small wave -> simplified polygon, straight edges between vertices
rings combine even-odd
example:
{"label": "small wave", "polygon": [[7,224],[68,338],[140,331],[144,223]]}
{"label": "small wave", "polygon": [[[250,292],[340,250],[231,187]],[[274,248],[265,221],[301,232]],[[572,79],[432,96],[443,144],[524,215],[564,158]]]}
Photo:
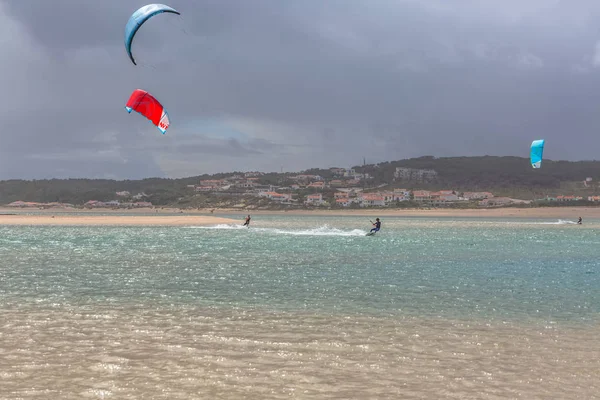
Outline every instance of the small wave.
{"label": "small wave", "polygon": [[266,228],[257,228],[260,229],[264,229],[265,232],[271,232],[279,234],[293,235],[306,236],[363,236],[367,233],[359,229],[355,229],[350,231],[346,231],[335,228],[331,228],[327,226],[317,228],[302,230],[289,230]]}
{"label": "small wave", "polygon": [[226,224],[217,224],[219,225],[211,226],[201,226],[189,227],[192,229],[199,229],[218,230],[240,230],[242,229],[247,230],[248,228],[239,224],[240,225]]}
{"label": "small wave", "polygon": [[539,224],[552,225],[558,225],[573,224],[577,224],[575,221],[565,220],[558,219],[560,220],[553,222],[542,222]]}
{"label": "small wave", "polygon": [[[564,225],[577,224],[577,222],[569,220],[565,220],[559,219],[560,220],[550,222],[548,221],[538,221],[534,222],[530,221],[516,221],[502,222],[503,224],[508,225]],[[490,222],[490,224],[497,224],[497,222]]]}
{"label": "small wave", "polygon": [[367,233],[363,230],[357,229],[347,231],[335,228],[332,228],[326,225],[318,228],[299,230],[295,230],[272,228],[251,227],[249,228],[239,225],[218,224],[220,225],[201,227],[192,227],[196,229],[219,230],[247,230],[247,232],[285,235],[304,236],[363,236]]}

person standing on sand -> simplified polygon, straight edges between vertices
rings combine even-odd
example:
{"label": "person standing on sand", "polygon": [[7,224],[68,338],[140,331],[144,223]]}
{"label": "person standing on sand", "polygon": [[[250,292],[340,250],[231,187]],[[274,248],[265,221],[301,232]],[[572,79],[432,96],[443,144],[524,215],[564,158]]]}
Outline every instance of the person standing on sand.
{"label": "person standing on sand", "polygon": [[249,228],[250,221],[251,219],[250,215],[248,215],[245,220],[245,224],[244,222],[243,226],[247,226]]}

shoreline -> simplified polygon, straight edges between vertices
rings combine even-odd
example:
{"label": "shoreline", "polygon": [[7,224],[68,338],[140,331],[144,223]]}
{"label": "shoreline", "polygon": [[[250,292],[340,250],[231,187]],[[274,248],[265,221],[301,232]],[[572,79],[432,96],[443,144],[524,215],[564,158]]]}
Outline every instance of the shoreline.
{"label": "shoreline", "polygon": [[154,216],[133,215],[129,216],[117,215],[112,216],[98,215],[64,215],[47,213],[47,215],[0,215],[0,226],[7,225],[13,226],[17,225],[24,226],[196,226],[233,223],[238,221],[233,219],[227,218],[207,216],[192,216],[188,215],[176,216],[152,215]]}
{"label": "shoreline", "polygon": [[[234,209],[223,209],[214,211],[214,215],[223,214],[233,214],[243,216],[248,214],[255,215],[326,216],[354,216],[359,217],[363,216],[412,217],[430,217],[487,218],[548,218],[577,219],[580,215],[584,218],[600,218],[600,208],[588,207],[576,207],[544,208],[535,208],[520,209],[512,208],[482,209],[432,209],[428,210],[416,209],[403,209],[399,210],[383,209],[353,210],[291,210],[287,211],[279,210],[248,210],[242,211]],[[206,213],[211,211],[192,211],[189,213]]]}
{"label": "shoreline", "polygon": [[[0,226],[10,220],[17,220],[26,217],[31,220],[38,218],[46,219],[51,216],[55,216],[57,221],[69,222],[75,219],[92,218],[97,222],[106,218],[128,224],[159,224],[172,225],[224,223],[239,222],[238,219],[225,218],[221,215],[234,215],[242,217],[246,215],[330,216],[373,216],[408,217],[511,218],[545,218],[576,219],[580,216],[584,218],[600,218],[600,207],[582,207],[494,208],[478,209],[364,209],[326,210],[244,210],[237,208],[211,208],[188,210],[176,208],[132,209],[81,209],[57,208],[37,209],[0,207]],[[136,220],[127,222],[131,217]],[[73,213],[79,215],[62,215]]]}

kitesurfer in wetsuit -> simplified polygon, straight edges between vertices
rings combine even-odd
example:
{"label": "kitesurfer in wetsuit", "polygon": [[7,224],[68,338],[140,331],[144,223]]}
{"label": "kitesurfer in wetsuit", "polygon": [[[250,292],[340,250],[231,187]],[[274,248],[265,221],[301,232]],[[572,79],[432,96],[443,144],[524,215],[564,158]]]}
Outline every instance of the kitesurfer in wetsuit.
{"label": "kitesurfer in wetsuit", "polygon": [[582,224],[582,217],[579,217],[577,224]]}
{"label": "kitesurfer in wetsuit", "polygon": [[372,228],[370,232],[377,232],[379,231],[381,227],[381,223],[379,219],[380,218],[376,218],[376,222],[373,224],[374,228]]}
{"label": "kitesurfer in wetsuit", "polygon": [[251,218],[250,215],[248,215],[245,220],[245,224],[244,222],[243,226],[248,226],[249,229],[249,226]]}

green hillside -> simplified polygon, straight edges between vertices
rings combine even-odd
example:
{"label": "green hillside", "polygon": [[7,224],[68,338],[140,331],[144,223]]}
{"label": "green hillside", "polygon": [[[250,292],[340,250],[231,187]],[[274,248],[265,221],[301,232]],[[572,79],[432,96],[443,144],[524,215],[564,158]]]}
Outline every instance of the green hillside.
{"label": "green hillside", "polygon": [[[600,161],[582,161],[576,162],[544,160],[542,168],[534,169],[530,166],[529,159],[518,157],[497,157],[493,156],[475,157],[459,157],[437,158],[428,156],[418,158],[354,167],[358,171],[373,175],[375,184],[390,184],[409,188],[432,189],[452,189],[462,191],[491,191],[498,195],[507,195],[525,198],[531,198],[555,194],[596,194],[598,187],[597,183],[600,179]],[[398,167],[436,170],[438,178],[428,182],[394,181],[394,173]],[[583,181],[590,176],[593,180],[590,187],[585,187]]]}
{"label": "green hillside", "polygon": [[[450,189],[460,191],[491,191],[498,196],[502,195],[525,199],[537,198],[548,195],[567,194],[592,195],[599,194],[597,183],[600,179],[600,161],[581,161],[577,162],[544,160],[542,168],[535,170],[531,167],[527,158],[486,156],[482,157],[459,157],[437,158],[427,156],[423,157],[354,167],[357,173],[368,173],[374,178],[367,181],[367,187],[403,187],[409,189]],[[16,180],[0,181],[0,205],[19,200],[38,202],[64,202],[79,205],[91,199],[105,201],[114,199],[116,191],[128,191],[134,194],[144,192],[149,196],[145,199],[156,205],[175,204],[192,195],[187,185],[198,184],[201,179],[221,179],[235,174],[231,172],[178,179],[167,179],[155,178],[140,180],[53,179],[49,180]],[[397,167],[434,170],[438,173],[435,179],[426,181],[404,180],[395,179],[394,175]],[[287,185],[291,183],[289,177],[294,174],[269,173],[262,176],[258,182],[264,184]],[[335,178],[330,170],[312,169],[301,173],[322,175],[326,180]],[[583,181],[590,176],[593,180],[589,187],[584,186]]]}

